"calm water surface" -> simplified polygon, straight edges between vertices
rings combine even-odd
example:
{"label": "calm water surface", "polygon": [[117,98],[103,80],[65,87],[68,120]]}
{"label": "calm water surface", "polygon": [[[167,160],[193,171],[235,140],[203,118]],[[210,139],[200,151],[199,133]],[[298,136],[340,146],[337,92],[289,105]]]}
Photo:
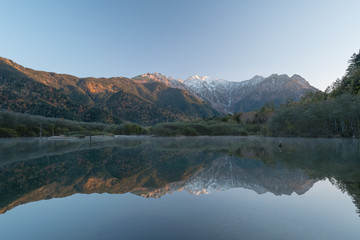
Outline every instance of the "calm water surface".
{"label": "calm water surface", "polygon": [[273,138],[213,137],[183,138],[119,137],[115,138],[94,138],[91,143],[86,139],[48,140],[22,139],[0,140],[0,239],[287,239],[360,239],[360,141],[337,139],[281,139],[282,147],[278,147],[280,139]]}

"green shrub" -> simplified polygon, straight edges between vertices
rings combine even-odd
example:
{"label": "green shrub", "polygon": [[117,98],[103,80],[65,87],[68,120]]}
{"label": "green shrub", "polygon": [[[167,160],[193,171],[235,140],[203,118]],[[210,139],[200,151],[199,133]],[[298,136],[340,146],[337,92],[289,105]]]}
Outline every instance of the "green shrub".
{"label": "green shrub", "polygon": [[16,131],[14,129],[4,128],[0,128],[0,137],[4,138],[5,136],[5,138],[10,137],[14,137],[18,136]]}
{"label": "green shrub", "polygon": [[184,129],[183,127],[182,135],[189,136],[198,136],[199,134],[194,128],[190,127],[185,127]]}

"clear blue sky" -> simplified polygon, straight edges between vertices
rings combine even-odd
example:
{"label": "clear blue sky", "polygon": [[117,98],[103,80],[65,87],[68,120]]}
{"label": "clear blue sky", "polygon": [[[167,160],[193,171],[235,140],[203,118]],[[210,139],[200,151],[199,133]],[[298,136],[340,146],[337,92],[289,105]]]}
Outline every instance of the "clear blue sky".
{"label": "clear blue sky", "polygon": [[98,77],[124,76],[131,77],[148,72],[157,72],[183,79],[195,74],[204,75],[236,81],[249,79],[255,75],[267,76],[273,73],[298,74],[304,77],[313,85],[323,90],[335,80],[343,76],[349,57],[360,49],[360,0],[302,0],[294,1],[284,0],[214,1],[178,0],[120,1],[102,0],[96,1],[64,0],[60,1],[44,0],[21,1],[15,0],[0,0],[0,56],[11,59],[24,66],[40,70],[71,74],[81,77],[93,76]]}

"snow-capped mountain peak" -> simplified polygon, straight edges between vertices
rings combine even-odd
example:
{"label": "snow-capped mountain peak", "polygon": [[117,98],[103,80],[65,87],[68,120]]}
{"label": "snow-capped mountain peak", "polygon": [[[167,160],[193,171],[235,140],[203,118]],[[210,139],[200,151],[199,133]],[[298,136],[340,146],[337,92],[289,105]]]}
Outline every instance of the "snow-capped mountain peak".
{"label": "snow-capped mountain peak", "polygon": [[196,80],[205,81],[211,79],[209,78],[211,77],[207,76],[193,75],[186,79],[186,81],[191,81]]}
{"label": "snow-capped mountain peak", "polygon": [[209,83],[216,82],[228,82],[228,81],[223,79],[215,78],[208,76],[193,75],[191,76],[184,81],[184,82],[201,81]]}

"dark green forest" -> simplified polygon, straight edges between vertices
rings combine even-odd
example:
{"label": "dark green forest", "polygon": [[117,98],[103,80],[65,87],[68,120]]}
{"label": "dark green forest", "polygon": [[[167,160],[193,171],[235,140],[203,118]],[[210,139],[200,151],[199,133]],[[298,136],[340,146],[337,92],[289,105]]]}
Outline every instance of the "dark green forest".
{"label": "dark green forest", "polygon": [[337,80],[324,92],[307,93],[299,102],[292,102],[290,101],[286,104],[281,106],[272,116],[267,123],[270,135],[277,136],[321,137],[360,137],[360,50],[359,53],[355,54],[350,58],[348,67],[345,74],[342,78]]}

